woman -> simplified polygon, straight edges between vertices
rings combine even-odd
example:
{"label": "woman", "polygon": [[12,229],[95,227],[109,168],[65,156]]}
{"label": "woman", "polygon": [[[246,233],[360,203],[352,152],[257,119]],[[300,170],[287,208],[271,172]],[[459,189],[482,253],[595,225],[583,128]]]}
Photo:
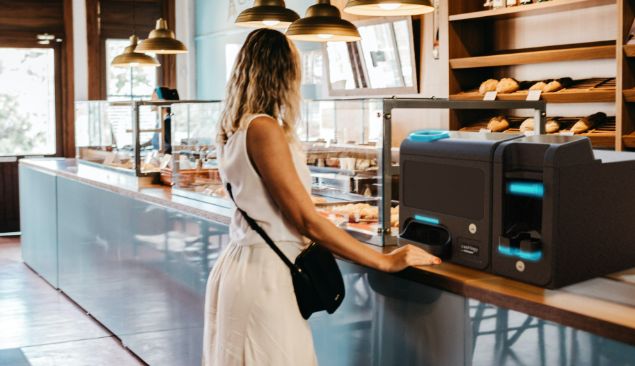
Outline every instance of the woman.
{"label": "woman", "polygon": [[[219,124],[218,149],[221,176],[224,182],[230,183],[236,204],[255,219],[290,259],[294,260],[305,245],[304,237],[319,242],[337,255],[378,270],[396,272],[411,266],[441,263],[439,259],[414,246],[405,246],[386,254],[379,253],[356,240],[317,213],[310,197],[310,174],[295,134],[295,123],[299,116],[301,71],[298,53],[293,44],[280,32],[266,29],[251,32],[239,53],[227,89],[226,104]],[[235,210],[230,227],[231,242],[219,259],[209,277],[206,296],[203,365],[216,366],[247,365],[317,365],[309,324],[302,317],[297,306],[289,269],[248,225],[239,212]]]}

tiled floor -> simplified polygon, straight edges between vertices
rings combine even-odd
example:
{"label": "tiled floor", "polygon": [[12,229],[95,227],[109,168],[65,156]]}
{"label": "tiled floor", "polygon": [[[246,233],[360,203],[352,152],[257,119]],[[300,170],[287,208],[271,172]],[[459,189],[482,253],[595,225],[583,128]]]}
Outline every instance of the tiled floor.
{"label": "tiled floor", "polygon": [[57,291],[22,263],[18,238],[0,237],[0,366],[82,366],[115,365],[119,366],[142,365],[133,355],[126,351],[116,339],[63,295]]}

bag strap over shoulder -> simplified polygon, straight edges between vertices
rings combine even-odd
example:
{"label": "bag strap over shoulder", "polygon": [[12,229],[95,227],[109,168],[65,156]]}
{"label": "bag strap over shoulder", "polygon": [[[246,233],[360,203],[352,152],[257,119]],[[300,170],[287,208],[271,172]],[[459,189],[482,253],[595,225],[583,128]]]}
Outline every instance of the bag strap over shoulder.
{"label": "bag strap over shoulder", "polygon": [[297,266],[289,260],[286,256],[273,241],[269,236],[257,223],[257,222],[238,206],[234,198],[231,187],[231,183],[227,183],[226,188],[229,195],[238,210],[242,215],[250,226],[252,230],[256,231],[268,245],[278,256],[292,272],[298,272]]}

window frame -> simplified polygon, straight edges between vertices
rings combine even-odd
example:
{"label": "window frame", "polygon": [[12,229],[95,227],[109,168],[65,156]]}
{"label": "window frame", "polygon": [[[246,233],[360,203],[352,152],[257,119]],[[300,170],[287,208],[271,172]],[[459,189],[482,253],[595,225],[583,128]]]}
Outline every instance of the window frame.
{"label": "window frame", "polygon": [[[113,28],[110,22],[111,27],[106,27],[101,24],[101,3],[114,0],[86,0],[87,35],[88,45],[88,71],[89,77],[88,100],[107,100],[107,71],[109,66],[106,62],[106,39],[128,39],[132,34],[132,29],[125,29]],[[161,66],[157,68],[157,86],[163,86],[176,89],[176,55],[155,55]],[[149,0],[144,3],[155,3],[161,16],[168,21],[170,29],[175,29],[175,0]],[[145,39],[150,31],[154,28],[155,23],[140,25],[137,18],[135,32],[140,39]],[[130,8],[126,7],[116,15],[126,17],[132,10],[132,0],[129,0]],[[136,9],[136,17],[141,18],[140,9]],[[109,30],[102,29],[109,28]]]}
{"label": "window frame", "polygon": [[26,49],[35,48],[52,49],[54,57],[54,78],[55,100],[54,106],[55,110],[55,152],[52,154],[33,153],[25,154],[0,155],[0,158],[20,158],[33,156],[56,157],[63,156],[64,150],[63,117],[62,62],[62,43],[59,43],[54,40],[48,45],[43,45],[38,43],[36,38],[29,35],[14,34],[11,38],[0,37],[0,47],[5,48],[22,48]]}

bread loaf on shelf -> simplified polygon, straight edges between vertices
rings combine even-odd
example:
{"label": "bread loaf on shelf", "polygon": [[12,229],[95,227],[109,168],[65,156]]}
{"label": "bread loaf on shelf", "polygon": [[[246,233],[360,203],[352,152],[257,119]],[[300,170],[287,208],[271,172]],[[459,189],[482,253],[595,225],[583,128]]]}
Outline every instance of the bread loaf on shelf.
{"label": "bread loaf on shelf", "polygon": [[[559,131],[560,127],[559,123],[553,118],[549,118],[546,123],[545,128],[545,133],[554,133]],[[519,128],[522,133],[533,131],[535,130],[534,118],[528,118],[522,122]]]}
{"label": "bread loaf on shelf", "polygon": [[510,78],[502,78],[498,83],[496,89],[497,92],[502,94],[511,93],[518,91],[520,87],[518,82],[514,79]]}
{"label": "bread loaf on shelf", "polygon": [[507,130],[510,126],[508,121],[505,117],[501,116],[497,116],[492,118],[491,118],[489,122],[488,121],[487,129],[488,129],[492,132],[501,132]]}
{"label": "bread loaf on shelf", "polygon": [[529,86],[529,90],[538,90],[543,91],[543,90],[547,85],[548,84],[543,81],[539,81],[535,83],[530,87]]}
{"label": "bread loaf on shelf", "polygon": [[605,122],[607,117],[605,113],[599,112],[594,114],[587,117],[580,118],[571,128],[571,132],[578,134],[586,132],[593,128],[594,128]]}
{"label": "bread loaf on shelf", "polygon": [[493,79],[489,79],[483,82],[482,82],[479,88],[479,92],[482,96],[488,92],[497,90],[498,80]]}

